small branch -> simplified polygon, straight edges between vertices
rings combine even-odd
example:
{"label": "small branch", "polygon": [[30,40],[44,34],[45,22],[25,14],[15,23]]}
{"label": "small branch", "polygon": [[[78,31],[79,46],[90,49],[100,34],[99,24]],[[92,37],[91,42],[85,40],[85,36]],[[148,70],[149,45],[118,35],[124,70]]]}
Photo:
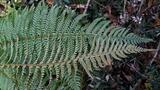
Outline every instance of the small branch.
{"label": "small branch", "polygon": [[95,3],[105,9],[106,9],[106,6],[103,5],[95,0],[93,0]]}
{"label": "small branch", "polygon": [[141,73],[137,70],[136,69],[135,67],[127,64],[127,66],[131,68],[139,75],[144,78],[147,78],[147,76],[145,76],[145,75]]}
{"label": "small branch", "polygon": [[157,58],[158,52],[160,49],[160,40],[155,53],[154,56],[150,62],[150,65],[152,65],[152,64],[155,60],[156,56]]}
{"label": "small branch", "polygon": [[141,3],[137,14],[139,15],[141,11],[143,4],[144,4],[144,0],[141,0]]}
{"label": "small branch", "polygon": [[137,90],[138,86],[141,84],[142,80],[140,78],[133,87],[134,88],[130,90]]}
{"label": "small branch", "polygon": [[127,0],[124,0],[123,12],[125,15],[126,11]]}
{"label": "small branch", "polygon": [[85,9],[83,13],[84,14],[86,14],[87,11],[91,0],[88,0],[86,6],[85,5]]}

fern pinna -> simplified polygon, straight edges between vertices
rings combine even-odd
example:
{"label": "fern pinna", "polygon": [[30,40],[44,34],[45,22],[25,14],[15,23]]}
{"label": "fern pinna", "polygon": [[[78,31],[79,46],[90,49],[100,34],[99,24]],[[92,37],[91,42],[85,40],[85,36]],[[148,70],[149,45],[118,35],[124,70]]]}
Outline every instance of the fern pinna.
{"label": "fern pinna", "polygon": [[[120,60],[127,57],[128,54],[142,52],[150,51],[153,49],[146,49],[136,46],[140,43],[152,41],[151,39],[142,38],[132,33],[129,33],[126,29],[119,27],[115,27],[109,26],[110,22],[105,20],[104,18],[99,18],[95,20],[91,23],[84,26],[79,22],[87,15],[82,14],[80,15],[76,15],[75,11],[68,9],[64,9],[61,7],[55,5],[50,8],[49,7],[41,3],[35,8],[33,7],[30,9],[25,8],[24,10],[19,13],[14,13],[5,17],[5,18],[0,20],[0,68],[0,77],[6,77],[1,79],[8,81],[13,83],[10,90],[18,89],[23,90],[35,90],[46,89],[53,90],[59,88],[53,85],[60,80],[66,82],[60,89],[73,89],[77,90],[81,89],[81,79],[79,71],[81,66],[85,70],[90,77],[93,78],[92,72],[93,70],[102,68],[108,65],[112,64],[112,59],[116,59]],[[54,79],[54,75],[56,75],[56,80]]]}

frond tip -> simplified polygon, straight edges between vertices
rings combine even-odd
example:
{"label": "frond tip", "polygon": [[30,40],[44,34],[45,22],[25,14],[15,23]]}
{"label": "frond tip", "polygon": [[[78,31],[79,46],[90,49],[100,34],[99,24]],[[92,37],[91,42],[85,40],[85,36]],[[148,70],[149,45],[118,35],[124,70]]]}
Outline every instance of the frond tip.
{"label": "frond tip", "polygon": [[[90,77],[92,77],[90,72],[101,67],[112,64],[112,58],[120,60],[127,57],[128,54],[135,53],[150,51],[150,49],[146,49],[136,46],[137,44],[151,41],[151,39],[142,38],[132,33],[129,33],[126,29],[119,27],[112,27],[108,24],[111,22],[105,20],[101,18],[96,19],[88,26],[83,27],[80,22],[85,16],[84,14],[80,15],[76,15],[74,11],[68,9],[64,9],[64,11],[61,7],[55,6],[51,7],[49,10],[47,6],[40,3],[37,8],[33,9],[25,9],[19,14],[15,16],[14,20],[10,20],[9,15],[5,20],[0,22],[1,29],[0,30],[1,35],[0,38],[0,69],[11,74],[15,79],[18,83],[17,85],[20,90],[23,86],[27,89],[45,89],[46,83],[54,81],[52,76],[55,75],[57,79],[63,79],[67,73],[67,75],[76,75],[79,69],[80,65],[83,67]],[[77,81],[79,78],[75,76]],[[69,84],[73,84],[70,81]]]}

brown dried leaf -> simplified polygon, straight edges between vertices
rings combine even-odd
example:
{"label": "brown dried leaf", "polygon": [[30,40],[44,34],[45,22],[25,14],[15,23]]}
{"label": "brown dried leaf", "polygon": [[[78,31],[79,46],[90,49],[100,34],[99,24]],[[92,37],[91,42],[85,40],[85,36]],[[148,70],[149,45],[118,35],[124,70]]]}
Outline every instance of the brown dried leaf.
{"label": "brown dried leaf", "polygon": [[49,4],[47,5],[52,5],[54,2],[54,0],[47,0],[45,1]]}
{"label": "brown dried leaf", "polygon": [[148,0],[148,7],[151,7],[155,2],[156,4],[156,0]]}
{"label": "brown dried leaf", "polygon": [[160,18],[157,17],[155,20],[154,26],[160,26]]}

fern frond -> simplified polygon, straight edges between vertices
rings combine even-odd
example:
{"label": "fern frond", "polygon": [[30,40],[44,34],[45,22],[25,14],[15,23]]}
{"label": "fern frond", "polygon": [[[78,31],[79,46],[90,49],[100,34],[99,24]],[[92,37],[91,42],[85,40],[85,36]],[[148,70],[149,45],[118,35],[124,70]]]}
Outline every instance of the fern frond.
{"label": "fern frond", "polygon": [[[1,35],[0,38],[0,70],[2,70],[12,74],[12,75],[18,83],[17,87],[23,90],[21,87],[25,87],[27,89],[42,89],[47,88],[45,84],[49,81],[53,81],[53,75],[56,75],[56,78],[59,79],[64,78],[66,74],[63,72],[67,72],[67,75],[75,75],[78,81],[76,74],[79,69],[80,65],[83,67],[90,77],[93,75],[90,72],[97,68],[112,64],[112,58],[120,60],[127,57],[128,54],[141,52],[150,51],[150,49],[146,49],[136,46],[136,45],[140,43],[152,41],[151,39],[142,38],[132,33],[129,33],[126,29],[118,27],[112,27],[109,25],[109,21],[104,20],[103,18],[99,18],[94,21],[87,27],[82,26],[79,21],[87,15],[81,14],[83,15],[78,15],[73,11],[68,9],[64,9],[64,11],[61,7],[55,6],[51,7],[50,9],[46,6],[44,4],[40,3],[37,8],[33,9],[24,9],[19,15],[18,13],[12,21],[9,17],[2,21],[1,20],[0,26],[2,26],[0,30]],[[67,83],[72,84],[71,81]]]}
{"label": "fern frond", "polygon": [[67,75],[66,73],[66,75],[62,81],[62,82],[66,82],[64,83],[63,83],[62,87],[63,85],[64,89],[75,90],[81,90],[81,77],[80,73],[77,73],[73,75]]}
{"label": "fern frond", "polygon": [[[2,77],[1,75],[0,80],[0,89],[3,90],[12,90],[16,89],[15,86],[16,86],[14,82],[8,78],[6,77]],[[12,87],[9,87],[10,86]]]}

